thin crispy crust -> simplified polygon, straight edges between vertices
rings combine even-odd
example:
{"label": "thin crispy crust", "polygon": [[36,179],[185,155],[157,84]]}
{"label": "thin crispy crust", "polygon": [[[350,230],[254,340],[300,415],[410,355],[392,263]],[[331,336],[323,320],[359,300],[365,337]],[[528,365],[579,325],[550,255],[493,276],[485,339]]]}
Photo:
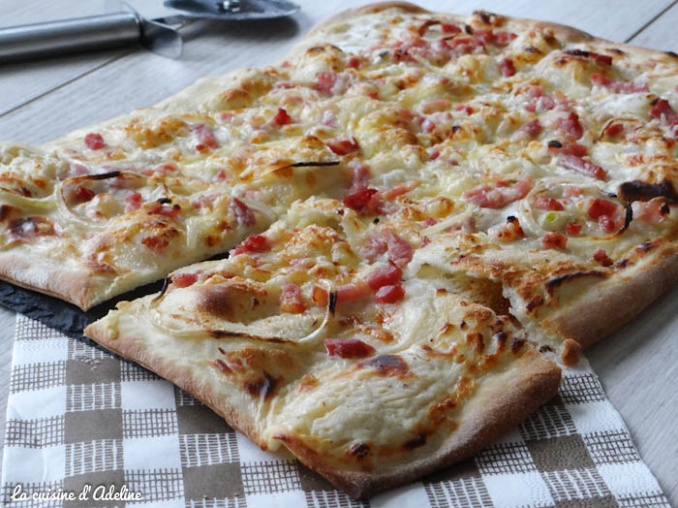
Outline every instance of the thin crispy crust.
{"label": "thin crispy crust", "polygon": [[104,321],[100,320],[88,326],[83,333],[108,349],[152,371],[197,398],[225,420],[228,424],[245,435],[264,449],[265,445],[254,430],[254,425],[244,412],[240,411],[229,399],[220,388],[193,374],[187,369],[178,364],[176,357],[172,357],[171,351],[164,351],[163,355],[153,344],[132,334],[118,333],[112,338],[109,334]]}
{"label": "thin crispy crust", "polygon": [[27,252],[4,252],[0,258],[0,279],[7,281],[18,286],[33,290],[39,287],[41,292],[70,302],[85,310],[100,302],[105,284],[99,284],[92,271],[80,266],[75,266],[68,268],[56,264],[41,256]]}
{"label": "thin crispy crust", "polygon": [[559,335],[577,340],[583,348],[587,348],[606,335],[630,321],[639,314],[656,299],[678,283],[678,248],[673,244],[650,255],[645,261],[630,269],[629,273],[622,272],[580,294],[576,299],[556,309],[544,322],[544,326],[556,331]]}
{"label": "thin crispy crust", "polygon": [[376,471],[349,471],[336,468],[334,464],[290,436],[284,440],[286,445],[304,464],[328,478],[336,486],[356,498],[367,498],[375,494],[410,482],[471,457],[526,419],[532,412],[555,396],[560,383],[561,371],[556,365],[535,351],[529,351],[502,373],[486,378],[475,393],[466,401],[458,427],[432,454],[423,456],[410,462],[398,463],[399,458],[394,458],[394,464],[381,464]]}
{"label": "thin crispy crust", "polygon": [[[527,352],[501,372],[486,377],[470,398],[466,401],[455,431],[430,454],[421,454],[419,458],[408,462],[395,460],[396,464],[377,464],[374,471],[349,471],[306,447],[292,436],[280,436],[285,445],[301,462],[324,476],[336,486],[355,498],[367,498],[377,493],[414,481],[443,468],[469,458],[526,419],[532,412],[556,395],[560,382],[561,372],[558,366],[534,350]],[[229,425],[243,433],[258,444],[264,446],[248,416],[239,410],[218,387],[181,367],[170,355],[158,353],[149,342],[121,332],[112,339],[103,321],[97,321],[85,330],[86,335],[107,348],[153,371],[199,399],[223,418]]]}

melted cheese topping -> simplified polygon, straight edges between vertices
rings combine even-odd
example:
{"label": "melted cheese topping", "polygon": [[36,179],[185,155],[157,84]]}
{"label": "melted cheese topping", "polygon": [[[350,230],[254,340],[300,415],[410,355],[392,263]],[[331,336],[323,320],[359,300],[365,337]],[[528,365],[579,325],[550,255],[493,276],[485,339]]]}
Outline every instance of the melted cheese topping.
{"label": "melted cheese topping", "polygon": [[[227,393],[228,402],[206,401],[239,416],[234,423],[264,447],[302,446],[351,469],[369,470],[372,464],[424,456],[454,431],[472,394],[537,345],[559,347],[563,338],[538,324],[553,309],[635,264],[651,241],[675,242],[677,230],[678,64],[673,56],[656,54],[650,60],[627,47],[565,35],[556,30],[479,13],[467,18],[390,10],[351,18],[317,31],[286,61],[274,67],[205,80],[159,106],[71,136],[39,152],[19,146],[3,150],[3,194],[13,207],[4,221],[4,247],[68,244],[78,257],[112,267],[111,288],[159,275],[197,258],[235,247],[228,260],[185,267],[173,273],[164,293],[124,305],[96,326],[111,335],[138,340],[151,357],[168,360],[184,382],[202,393]],[[17,218],[42,213],[50,223]]]}

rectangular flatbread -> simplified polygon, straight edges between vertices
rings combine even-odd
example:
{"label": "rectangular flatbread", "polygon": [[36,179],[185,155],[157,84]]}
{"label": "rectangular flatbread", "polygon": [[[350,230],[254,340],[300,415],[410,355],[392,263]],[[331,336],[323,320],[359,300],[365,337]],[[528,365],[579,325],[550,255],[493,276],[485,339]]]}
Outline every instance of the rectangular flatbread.
{"label": "rectangular flatbread", "polygon": [[[146,282],[167,277],[162,292],[122,304],[85,332],[104,346],[151,369],[197,397],[264,449],[284,448],[354,497],[364,497],[411,481],[470,456],[519,423],[558,391],[561,364],[576,363],[580,351],[631,319],[677,281],[678,59],[675,55],[602,40],[565,26],[480,12],[464,17],[391,1],[344,12],[315,28],[282,63],[205,79],[159,105],[75,133],[38,149],[9,143],[0,150],[0,278],[59,297],[86,309]],[[225,259],[192,264],[219,254]]]}

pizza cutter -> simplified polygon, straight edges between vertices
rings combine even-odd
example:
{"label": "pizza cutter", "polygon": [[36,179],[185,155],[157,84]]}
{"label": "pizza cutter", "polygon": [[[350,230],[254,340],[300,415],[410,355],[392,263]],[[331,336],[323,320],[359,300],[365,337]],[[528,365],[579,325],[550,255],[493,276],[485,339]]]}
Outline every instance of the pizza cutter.
{"label": "pizza cutter", "polygon": [[122,4],[119,12],[101,15],[55,21],[5,28],[0,28],[0,63],[23,61],[29,59],[52,57],[81,52],[117,48],[138,44],[158,54],[172,58],[179,58],[182,48],[182,39],[177,29],[173,25],[200,18],[236,21],[270,19],[290,16],[299,10],[299,6],[287,0],[165,0],[165,6],[178,10],[178,14],[153,20],[145,19],[127,4]]}

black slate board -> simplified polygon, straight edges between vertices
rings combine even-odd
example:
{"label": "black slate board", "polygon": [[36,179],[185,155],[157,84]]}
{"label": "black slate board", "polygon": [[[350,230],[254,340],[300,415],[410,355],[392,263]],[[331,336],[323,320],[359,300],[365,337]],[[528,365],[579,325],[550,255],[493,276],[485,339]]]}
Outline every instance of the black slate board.
{"label": "black slate board", "polygon": [[86,311],[62,300],[13,285],[4,281],[0,281],[0,305],[40,322],[45,325],[60,331],[69,336],[84,339],[83,331],[86,326],[107,314],[120,301],[129,300],[160,291],[165,281],[160,281],[140,287],[135,290],[103,303]]}

